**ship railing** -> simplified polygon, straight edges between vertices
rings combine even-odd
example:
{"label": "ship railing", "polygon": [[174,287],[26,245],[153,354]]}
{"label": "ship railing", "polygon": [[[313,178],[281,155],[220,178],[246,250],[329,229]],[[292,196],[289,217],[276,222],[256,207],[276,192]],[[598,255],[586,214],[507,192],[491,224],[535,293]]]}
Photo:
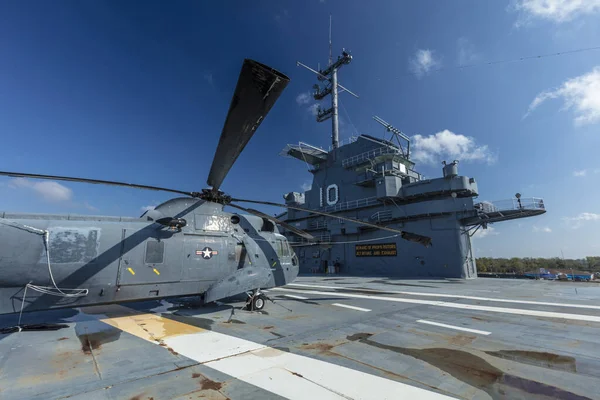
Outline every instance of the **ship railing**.
{"label": "ship railing", "polygon": [[375,158],[378,156],[386,154],[400,154],[398,150],[394,148],[390,147],[379,147],[381,148],[374,149],[342,160],[342,167],[347,168],[352,166]]}
{"label": "ship railing", "polygon": [[[338,147],[352,143],[357,141],[358,137],[356,136],[349,136],[351,137],[341,140],[343,141],[338,142]],[[329,147],[329,151],[330,151],[334,148],[333,147],[331,144]]]}
{"label": "ship railing", "polygon": [[[294,237],[292,241],[290,243],[294,246],[300,246],[310,244],[314,244],[314,240],[308,240],[304,238],[300,237]],[[328,232],[317,235],[313,235],[316,241],[327,243],[331,242],[331,234]]]}
{"label": "ship railing", "polygon": [[491,202],[484,202],[478,203],[474,206],[479,210],[486,213],[495,212],[499,212],[511,210],[545,210],[545,206],[542,198],[531,197],[531,198],[510,199]]}
{"label": "ship railing", "polygon": [[376,222],[383,222],[388,221],[392,219],[392,214],[391,210],[382,210],[384,211],[379,211],[372,215],[371,214],[370,220]]}
{"label": "ship railing", "polygon": [[322,229],[327,227],[327,221],[313,221],[310,223],[310,227],[314,229]]}
{"label": "ship railing", "polygon": [[381,204],[377,197],[371,197],[367,198],[360,199],[347,201],[342,203],[340,203],[322,208],[323,211],[327,212],[331,212],[340,211],[364,207]]}

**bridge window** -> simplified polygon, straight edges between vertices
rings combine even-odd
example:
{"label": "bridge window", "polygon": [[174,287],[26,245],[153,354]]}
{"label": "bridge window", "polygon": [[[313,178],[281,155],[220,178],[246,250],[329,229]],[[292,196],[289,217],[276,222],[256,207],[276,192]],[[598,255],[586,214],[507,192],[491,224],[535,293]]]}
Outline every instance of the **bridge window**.
{"label": "bridge window", "polygon": [[161,241],[149,241],[146,243],[145,264],[159,264],[164,262],[164,247],[165,243]]}

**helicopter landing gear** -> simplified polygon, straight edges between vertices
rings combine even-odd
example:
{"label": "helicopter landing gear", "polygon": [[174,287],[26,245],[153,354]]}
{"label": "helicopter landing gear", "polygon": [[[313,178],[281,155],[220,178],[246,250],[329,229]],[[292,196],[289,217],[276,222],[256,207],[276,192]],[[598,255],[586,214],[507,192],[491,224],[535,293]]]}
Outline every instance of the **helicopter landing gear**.
{"label": "helicopter landing gear", "polygon": [[246,310],[253,311],[259,311],[263,309],[268,299],[268,297],[259,290],[261,289],[257,289],[253,291],[252,295],[248,294],[248,298],[246,302]]}

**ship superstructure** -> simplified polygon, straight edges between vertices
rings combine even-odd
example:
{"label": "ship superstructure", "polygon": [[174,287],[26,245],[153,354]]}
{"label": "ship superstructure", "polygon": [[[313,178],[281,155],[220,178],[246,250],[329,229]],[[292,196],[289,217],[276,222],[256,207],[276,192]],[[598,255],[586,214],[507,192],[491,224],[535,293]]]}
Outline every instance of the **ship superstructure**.
{"label": "ship superstructure", "polygon": [[458,160],[443,163],[442,178],[426,179],[415,170],[415,164],[411,159],[410,138],[398,129],[377,116],[373,118],[385,128],[383,137],[361,134],[339,142],[337,120],[338,88],[350,92],[338,84],[337,73],[340,67],[351,62],[352,56],[344,50],[338,59],[323,70],[316,71],[298,63],[315,73],[324,87],[315,84],[314,100],[331,96],[331,109],[318,109],[317,122],[332,119],[332,142],[328,150],[305,143],[289,144],[282,150],[281,155],[295,158],[309,165],[313,180],[311,189],[303,193],[291,192],[284,195],[287,204],[334,213],[431,237],[433,245],[427,248],[386,231],[368,228],[334,218],[329,218],[291,209],[278,217],[312,234],[321,241],[318,245],[303,243],[301,239],[290,232],[286,233],[290,241],[295,243],[302,273],[322,271],[339,262],[341,273],[355,275],[379,275],[401,277],[438,277],[477,278],[475,257],[471,242],[472,235],[480,228],[487,229],[487,224],[542,214],[546,210],[541,198],[522,198],[518,193],[514,199],[502,202],[473,202],[479,194],[476,179],[458,174]]}

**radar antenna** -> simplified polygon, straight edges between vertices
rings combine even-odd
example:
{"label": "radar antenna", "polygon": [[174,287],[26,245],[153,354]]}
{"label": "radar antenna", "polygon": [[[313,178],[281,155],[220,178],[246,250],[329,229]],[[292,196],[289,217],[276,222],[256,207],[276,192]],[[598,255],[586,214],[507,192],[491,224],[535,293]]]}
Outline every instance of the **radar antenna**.
{"label": "radar antenna", "polygon": [[[391,139],[396,139],[397,144],[398,144],[403,155],[407,159],[409,159],[410,153],[410,138],[404,134],[398,129],[393,126],[379,117],[377,116],[373,116],[374,120],[385,127],[386,131],[391,133]],[[404,149],[401,139],[405,140],[406,148],[406,152]],[[386,139],[384,132],[384,139]]]}

